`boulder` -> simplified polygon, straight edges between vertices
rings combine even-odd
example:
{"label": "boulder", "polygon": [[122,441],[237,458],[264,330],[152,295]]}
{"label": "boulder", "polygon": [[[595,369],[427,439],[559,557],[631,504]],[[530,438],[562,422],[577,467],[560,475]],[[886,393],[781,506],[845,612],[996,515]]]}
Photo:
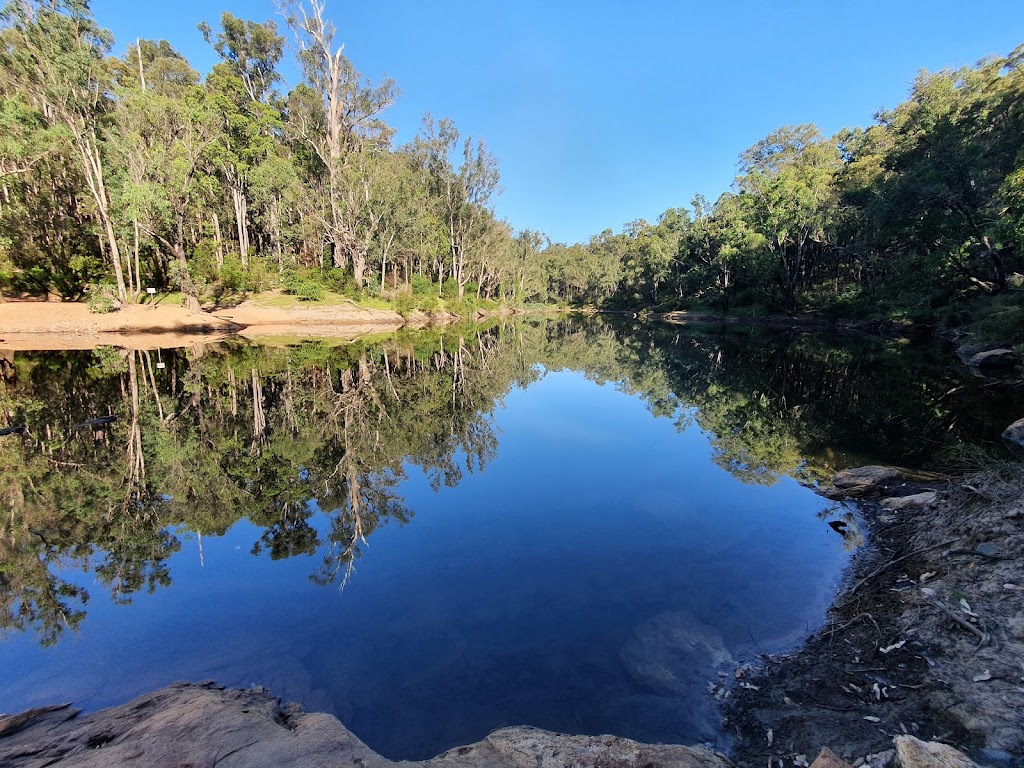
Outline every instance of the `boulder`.
{"label": "boulder", "polygon": [[122,706],[85,715],[67,705],[32,710],[20,715],[0,716],[0,765],[10,768],[49,766],[84,768],[213,766],[224,768],[329,768],[354,765],[369,768],[579,768],[598,765],[607,768],[642,766],[677,766],[681,768],[731,768],[727,760],[708,749],[669,745],[648,745],[613,736],[566,736],[527,727],[503,728],[473,745],[458,747],[427,761],[398,763],[385,759],[365,745],[331,715],[306,713],[296,705],[283,705],[263,689],[231,690],[210,683],[196,684],[180,683],[143,696]]}
{"label": "boulder", "polygon": [[1002,434],[1002,438],[1013,448],[1019,451],[1024,451],[1024,417],[1014,422],[1005,429]]}
{"label": "boulder", "polygon": [[934,491],[926,491],[916,494],[899,497],[890,497],[881,500],[881,505],[887,509],[896,511],[910,509],[920,509],[928,506],[934,503],[938,499],[938,494]]}
{"label": "boulder", "polygon": [[969,363],[971,367],[983,372],[989,371],[996,372],[1012,371],[1021,363],[1021,357],[1011,349],[1000,348],[977,353],[970,358]]}
{"label": "boulder", "polygon": [[841,471],[833,477],[832,482],[835,488],[850,495],[865,495],[880,492],[885,485],[902,479],[900,472],[894,468],[881,466],[866,466]]}
{"label": "boulder", "polygon": [[894,739],[898,758],[901,768],[979,768],[976,764],[966,756],[951,746],[936,742],[925,742],[910,735],[901,735]]}

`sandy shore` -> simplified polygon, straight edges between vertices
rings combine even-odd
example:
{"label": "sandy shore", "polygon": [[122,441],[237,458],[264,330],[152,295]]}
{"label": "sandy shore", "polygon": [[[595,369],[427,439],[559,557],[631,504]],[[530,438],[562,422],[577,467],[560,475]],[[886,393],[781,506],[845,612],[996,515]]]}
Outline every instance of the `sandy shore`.
{"label": "sandy shore", "polygon": [[172,304],[131,305],[110,314],[92,314],[84,303],[52,301],[0,301],[0,348],[15,350],[89,349],[101,345],[113,345],[134,349],[150,349],[189,346],[202,342],[215,341],[239,333],[249,337],[294,335],[353,339],[367,334],[392,331],[406,324],[406,320],[393,311],[369,309],[348,305],[277,308],[246,301],[235,308],[195,313]]}

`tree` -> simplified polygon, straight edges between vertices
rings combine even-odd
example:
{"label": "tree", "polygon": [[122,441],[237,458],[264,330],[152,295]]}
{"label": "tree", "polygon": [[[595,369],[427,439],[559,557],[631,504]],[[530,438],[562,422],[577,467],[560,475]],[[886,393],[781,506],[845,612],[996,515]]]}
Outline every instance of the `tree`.
{"label": "tree", "polygon": [[[358,233],[354,221],[359,218],[368,202],[367,186],[373,183],[363,175],[367,165],[360,155],[389,149],[391,131],[380,119],[381,113],[394,103],[397,93],[394,82],[388,78],[376,86],[358,72],[344,53],[344,45],[335,43],[336,28],[324,16],[325,6],[320,0],[310,0],[309,6],[295,0],[286,6],[287,20],[297,39],[300,51],[299,56],[306,82],[289,96],[289,127],[314,155],[326,173],[326,210],[322,218],[328,237],[334,267],[342,269],[351,265],[356,286],[364,285],[369,245]],[[362,183],[353,184],[353,177]]]}
{"label": "tree", "polygon": [[118,297],[124,302],[128,297],[108,185],[100,125],[101,118],[110,111],[111,72],[106,57],[113,43],[110,34],[98,26],[83,0],[58,0],[54,2],[28,1],[8,2],[0,15],[4,25],[0,59],[5,89],[14,89],[25,95],[51,126],[59,126],[78,160],[100,225],[115,278]]}
{"label": "tree", "polygon": [[828,247],[829,228],[837,200],[834,179],[841,163],[835,142],[823,137],[815,125],[781,127],[740,155],[740,174],[736,186],[740,194],[752,196],[755,228],[764,236],[769,256],[775,261],[774,280],[780,292],[780,304],[787,310],[797,309],[797,289],[810,279],[816,267],[814,260]]}

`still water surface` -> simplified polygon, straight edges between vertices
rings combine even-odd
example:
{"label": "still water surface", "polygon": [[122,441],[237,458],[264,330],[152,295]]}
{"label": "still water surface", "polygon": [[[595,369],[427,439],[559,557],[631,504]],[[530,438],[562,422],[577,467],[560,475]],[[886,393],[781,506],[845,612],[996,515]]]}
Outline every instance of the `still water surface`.
{"label": "still water surface", "polygon": [[[174,680],[212,678],[231,686],[259,684],[312,710],[331,711],[370,746],[391,758],[424,758],[512,723],[577,733],[613,733],[647,741],[715,741],[721,733],[707,685],[742,660],[792,647],[822,622],[852,545],[826,524],[849,513],[804,487],[845,453],[826,417],[804,421],[822,402],[779,402],[779,374],[756,356],[785,349],[790,379],[835,380],[834,346],[808,374],[812,353],[793,356],[792,342],[667,336],[649,339],[619,328],[542,324],[334,348],[320,343],[268,349],[239,344],[193,352],[16,354],[7,373],[5,396],[35,429],[0,445],[11,474],[35,473],[39,501],[25,484],[21,525],[6,531],[16,548],[1,551],[9,576],[2,583],[9,627],[0,644],[0,711],[69,700],[92,709],[117,703]],[[43,422],[65,424],[109,411],[118,421],[45,438]],[[753,365],[733,384],[720,371],[737,348]],[[143,477],[133,470],[133,443],[146,459]],[[61,614],[81,613],[74,628],[61,627]],[[27,605],[31,617],[12,620]]]}

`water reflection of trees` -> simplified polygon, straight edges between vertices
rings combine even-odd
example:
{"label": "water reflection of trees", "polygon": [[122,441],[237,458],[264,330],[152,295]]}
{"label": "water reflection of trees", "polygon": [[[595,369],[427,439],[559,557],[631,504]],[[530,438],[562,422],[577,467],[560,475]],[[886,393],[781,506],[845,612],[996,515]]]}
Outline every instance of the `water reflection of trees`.
{"label": "water reflection of trees", "polygon": [[[346,583],[370,534],[385,521],[407,522],[412,516],[399,491],[408,464],[420,467],[436,486],[457,484],[464,470],[483,467],[495,454],[497,443],[492,420],[496,400],[514,383],[536,376],[518,353],[515,328],[426,333],[372,344],[333,347],[319,341],[272,349],[240,344],[159,353],[108,350],[60,353],[19,353],[0,379],[0,403],[7,423],[27,426],[25,433],[0,440],[3,477],[0,493],[7,513],[0,545],[0,626],[11,629],[35,629],[46,645],[82,620],[90,594],[64,574],[89,569],[113,599],[129,603],[133,594],[171,583],[167,558],[181,548],[181,531],[218,536],[244,517],[263,529],[252,551],[277,559],[323,551],[323,560],[311,578],[320,584]],[[316,508],[325,511],[326,524],[315,523]]]}
{"label": "water reflection of trees", "polygon": [[949,351],[934,346],[914,346],[900,340],[840,337],[753,328],[679,327],[656,324],[595,323],[569,320],[535,353],[550,368],[584,369],[593,380],[619,382],[623,390],[643,397],[653,415],[673,417],[681,429],[694,421],[710,436],[714,462],[745,482],[770,483],[783,475],[813,482],[845,466],[869,463],[890,463],[912,468],[932,466],[942,449],[962,443],[989,443],[995,451],[1008,410],[1024,410],[1024,390],[1011,384],[973,379]]}
{"label": "water reflection of trees", "polygon": [[0,627],[37,631],[42,643],[56,642],[65,628],[80,624],[90,595],[66,573],[90,569],[103,590],[121,603],[171,582],[167,559],[181,548],[182,535],[219,536],[243,517],[261,528],[251,552],[277,559],[321,553],[311,578],[319,584],[346,584],[369,536],[385,521],[407,522],[413,515],[399,492],[409,466],[423,471],[435,489],[453,485],[494,458],[498,447],[492,416],[496,404],[512,387],[534,381],[540,369],[573,369],[642,397],[654,415],[673,419],[681,429],[695,422],[710,436],[714,461],[745,482],[766,483],[786,474],[810,481],[848,462],[926,463],[939,441],[972,441],[986,433],[997,435],[1008,397],[1021,401],[1020,393],[970,384],[945,355],[891,342],[830,341],[804,335],[683,329],[565,318],[522,322],[489,329],[450,329],[337,347],[319,341],[272,348],[240,343],[161,353],[116,351],[9,354],[0,361],[0,428],[24,425],[25,433],[0,437],[0,501],[5,512],[0,534]]}

